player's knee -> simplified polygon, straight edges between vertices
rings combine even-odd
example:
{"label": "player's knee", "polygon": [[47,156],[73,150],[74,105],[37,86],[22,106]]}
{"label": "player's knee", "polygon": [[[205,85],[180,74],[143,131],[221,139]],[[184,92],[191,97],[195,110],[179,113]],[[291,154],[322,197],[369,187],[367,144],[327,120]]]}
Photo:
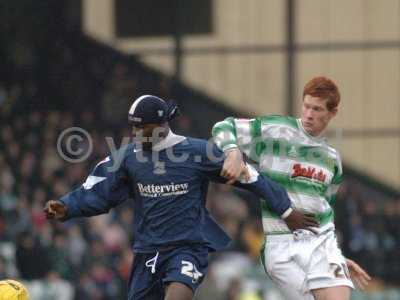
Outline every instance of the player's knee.
{"label": "player's knee", "polygon": [[167,285],[166,289],[165,298],[164,300],[192,300],[194,295],[192,289],[185,285],[185,284],[178,282],[172,282]]}

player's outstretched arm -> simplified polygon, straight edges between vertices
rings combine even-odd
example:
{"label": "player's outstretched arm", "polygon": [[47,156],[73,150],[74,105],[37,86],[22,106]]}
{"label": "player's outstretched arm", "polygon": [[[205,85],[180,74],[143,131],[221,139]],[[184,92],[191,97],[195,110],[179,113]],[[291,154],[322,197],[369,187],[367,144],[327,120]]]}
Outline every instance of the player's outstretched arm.
{"label": "player's outstretched arm", "polygon": [[283,219],[291,231],[294,231],[300,229],[306,229],[314,232],[313,227],[319,227],[319,224],[313,215],[303,213],[296,210],[291,207],[291,202],[285,189],[281,186],[268,178],[261,175],[251,166],[247,164],[243,167],[249,169],[246,171],[242,171],[250,180],[242,177],[240,181],[236,181],[234,185],[251,191],[266,201],[268,206]]}
{"label": "player's outstretched arm", "polygon": [[[292,231],[299,229],[308,229],[312,231],[312,227],[319,227],[318,223],[313,216],[307,215],[297,211],[291,208],[291,202],[286,191],[282,186],[259,174],[254,167],[244,163],[241,166],[241,176],[238,181],[234,181],[234,186],[245,189],[264,199],[273,212],[274,212],[284,220]],[[224,157],[224,153],[214,144],[210,143],[204,143],[200,150],[204,158],[199,166],[206,176],[213,181],[223,183],[227,183],[227,179],[220,175],[225,160],[217,159],[212,159],[207,155],[208,151],[206,150],[207,146],[212,152],[212,158],[219,158]]]}
{"label": "player's outstretched arm", "polygon": [[80,217],[88,217],[106,213],[112,208],[118,205],[130,197],[130,188],[127,175],[122,163],[116,166],[111,155],[98,164],[80,187],[73,191],[65,195],[58,200],[52,200],[47,203],[44,209],[47,218],[52,219],[57,219],[63,221],[73,218]]}
{"label": "player's outstretched arm", "polygon": [[251,151],[255,142],[254,137],[252,133],[257,122],[257,119],[237,119],[230,117],[222,121],[215,124],[212,130],[212,135],[214,142],[220,150],[224,152],[226,156],[226,159],[223,165],[220,175],[228,180],[227,183],[232,184],[242,176],[247,176],[243,171],[243,153],[253,160],[257,162],[259,158],[257,154],[253,151]]}

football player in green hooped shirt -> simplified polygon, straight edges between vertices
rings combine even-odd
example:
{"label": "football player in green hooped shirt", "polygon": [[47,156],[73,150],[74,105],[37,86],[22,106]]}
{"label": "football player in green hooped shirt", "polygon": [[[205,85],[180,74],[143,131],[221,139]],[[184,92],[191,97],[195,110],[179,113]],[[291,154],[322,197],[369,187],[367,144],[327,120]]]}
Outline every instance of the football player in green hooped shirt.
{"label": "football player in green hooped shirt", "polygon": [[299,231],[291,233],[286,224],[265,205],[262,206],[262,218],[265,235],[265,245],[262,251],[262,258],[266,271],[279,286],[288,299],[346,300],[350,298],[353,281],[363,290],[370,279],[367,273],[353,261],[344,257],[338,247],[335,234],[333,205],[337,191],[342,180],[342,166],[340,157],[337,151],[327,144],[323,134],[332,118],[337,114],[341,95],[335,83],[326,77],[315,77],[307,83],[304,89],[302,106],[300,118],[272,115],[250,119],[242,119],[228,118],[214,125],[212,132],[215,143],[226,153],[227,157],[221,174],[232,182],[242,175],[243,169],[243,153],[257,164],[260,172],[284,186],[289,194],[293,207],[315,215],[321,226],[311,231]]}

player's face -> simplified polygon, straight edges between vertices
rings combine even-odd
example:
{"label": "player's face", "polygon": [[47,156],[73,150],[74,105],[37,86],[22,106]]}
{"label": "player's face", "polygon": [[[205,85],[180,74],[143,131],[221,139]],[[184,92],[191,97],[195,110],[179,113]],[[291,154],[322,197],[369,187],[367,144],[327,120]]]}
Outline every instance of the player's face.
{"label": "player's face", "polygon": [[167,132],[165,124],[161,124],[151,123],[152,124],[133,125],[132,128],[132,134],[134,139],[136,139],[136,142],[142,143],[143,149],[150,150],[153,144],[155,144],[165,137]]}
{"label": "player's face", "polygon": [[319,136],[325,129],[330,121],[337,113],[337,109],[328,110],[327,105],[327,100],[319,97],[314,97],[310,95],[306,95],[303,100],[302,106],[301,117],[302,124],[307,133],[313,136]]}

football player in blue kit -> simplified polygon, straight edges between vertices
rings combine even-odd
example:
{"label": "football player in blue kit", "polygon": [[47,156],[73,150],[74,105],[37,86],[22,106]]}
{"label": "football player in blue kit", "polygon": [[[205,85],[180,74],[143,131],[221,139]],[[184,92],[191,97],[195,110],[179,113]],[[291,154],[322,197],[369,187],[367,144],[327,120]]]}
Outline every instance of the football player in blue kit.
{"label": "football player in blue kit", "polygon": [[[190,300],[206,274],[208,263],[208,254],[226,247],[231,240],[209,214],[205,206],[209,181],[226,183],[226,179],[220,175],[224,160],[224,154],[214,144],[204,140],[186,137],[174,134],[167,123],[177,115],[177,107],[155,96],[145,95],[135,100],[130,109],[128,118],[133,128],[134,142],[125,146],[98,163],[83,185],[57,200],[47,201],[44,211],[48,219],[55,219],[63,221],[78,217],[88,217],[106,213],[112,208],[129,199],[133,199],[134,211],[134,240],[133,249],[135,256],[129,281],[128,300],[134,300]],[[262,176],[250,165],[243,165],[243,175],[241,180],[235,182],[234,186],[248,190],[261,197],[272,210],[281,216],[292,230],[308,228],[319,225],[312,216],[305,215],[291,208],[291,203],[286,192],[281,186]]]}

